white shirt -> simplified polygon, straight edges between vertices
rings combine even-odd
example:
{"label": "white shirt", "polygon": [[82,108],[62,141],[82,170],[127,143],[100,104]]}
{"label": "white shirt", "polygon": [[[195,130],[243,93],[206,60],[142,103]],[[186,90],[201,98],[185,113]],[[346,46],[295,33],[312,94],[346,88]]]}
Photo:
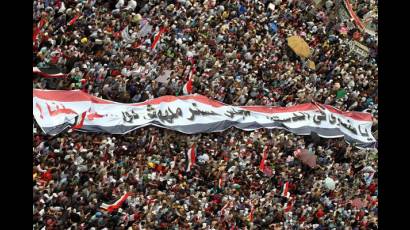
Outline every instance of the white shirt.
{"label": "white shirt", "polygon": [[198,161],[205,163],[206,162],[209,160],[209,156],[206,154],[204,154],[198,157]]}
{"label": "white shirt", "polygon": [[127,9],[130,9],[134,11],[137,5],[136,1],[132,0],[131,0],[128,2]]}
{"label": "white shirt", "polygon": [[119,0],[116,5],[115,7],[118,9],[122,8],[124,4],[124,0]]}

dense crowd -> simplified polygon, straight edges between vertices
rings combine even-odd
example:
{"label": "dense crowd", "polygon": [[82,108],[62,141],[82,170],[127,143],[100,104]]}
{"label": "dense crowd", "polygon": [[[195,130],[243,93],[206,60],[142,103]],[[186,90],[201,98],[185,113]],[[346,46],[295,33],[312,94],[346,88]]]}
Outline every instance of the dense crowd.
{"label": "dense crowd", "polygon": [[[350,21],[344,21],[336,14],[343,1],[324,1],[320,8],[309,1],[242,1],[190,0],[164,1],[148,0],[84,1],[36,0],[33,5],[33,65],[37,67],[54,67],[67,74],[64,78],[49,79],[35,76],[32,88],[51,89],[79,89],[102,98],[124,103],[139,102],[165,95],[180,95],[191,71],[194,83],[193,92],[232,105],[287,106],[314,101],[331,105],[344,111],[367,111],[374,115],[373,131],[377,134],[378,100],[377,34],[371,35],[354,27],[343,30]],[[141,128],[125,135],[96,134],[75,132],[63,133],[55,137],[45,136],[38,127],[33,136],[33,229],[246,229],[373,229],[377,229],[377,150],[360,150],[347,144],[342,139],[324,139],[313,136],[296,136],[287,132],[275,130],[260,130],[249,132],[231,129],[222,133],[187,135],[157,128]],[[312,51],[309,60],[298,56],[288,47],[286,38],[297,34],[308,43]],[[311,169],[293,156],[296,149],[306,149],[317,156],[317,167]],[[118,210],[108,213],[100,209],[101,203],[109,203],[119,198],[125,192],[133,193]],[[185,153],[194,142],[197,146],[197,163],[189,173],[185,171]],[[375,2],[363,0],[354,6],[360,18],[370,10],[377,11]],[[355,41],[370,48],[367,58],[351,52],[350,41]],[[272,169],[272,176],[258,170],[264,146],[268,146],[267,166]],[[156,79],[168,70],[172,71],[168,80],[160,83]],[[121,33],[127,26],[133,42],[126,42]],[[281,197],[281,190],[288,181],[290,197]],[[334,189],[327,188],[323,182],[330,177],[336,184]],[[154,50],[150,47],[161,30],[163,34]],[[141,36],[141,29],[150,24],[153,30]]]}

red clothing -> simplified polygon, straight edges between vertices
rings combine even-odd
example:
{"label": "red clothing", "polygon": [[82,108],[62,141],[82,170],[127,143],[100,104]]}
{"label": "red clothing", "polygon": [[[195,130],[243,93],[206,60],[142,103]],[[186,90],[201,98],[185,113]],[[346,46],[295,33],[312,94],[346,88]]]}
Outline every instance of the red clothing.
{"label": "red clothing", "polygon": [[42,177],[42,180],[44,180],[48,182],[48,181],[52,180],[52,175],[49,169],[48,172],[47,170],[44,174],[43,172],[41,179]]}
{"label": "red clothing", "polygon": [[375,183],[374,183],[370,184],[370,186],[368,188],[369,190],[372,194],[375,193],[377,186]]}
{"label": "red clothing", "polygon": [[362,209],[357,215],[356,218],[356,220],[360,220],[364,217],[365,213]]}
{"label": "red clothing", "polygon": [[354,31],[353,38],[354,40],[359,41],[361,37],[361,36],[360,32],[356,31],[355,33]]}
{"label": "red clothing", "polygon": [[114,76],[121,75],[121,72],[118,70],[115,69],[111,71],[111,75]]}
{"label": "red clothing", "polygon": [[316,213],[316,217],[319,218],[323,217],[325,214],[323,210],[321,209],[319,209]]}

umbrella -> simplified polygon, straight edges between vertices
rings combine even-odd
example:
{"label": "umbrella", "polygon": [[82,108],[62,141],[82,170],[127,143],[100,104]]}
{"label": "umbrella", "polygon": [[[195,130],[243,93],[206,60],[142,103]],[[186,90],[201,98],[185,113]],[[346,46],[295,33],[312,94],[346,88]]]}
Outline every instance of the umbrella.
{"label": "umbrella", "polygon": [[324,180],[324,185],[327,189],[334,190],[335,188],[335,182],[332,178],[328,177]]}
{"label": "umbrella", "polygon": [[269,26],[269,28],[272,33],[276,33],[278,29],[277,25],[273,22],[272,22],[268,24]]}
{"label": "umbrella", "polygon": [[288,45],[297,55],[301,57],[308,58],[311,54],[310,48],[309,47],[307,43],[299,36],[292,36],[287,38],[288,44]]}
{"label": "umbrella", "polygon": [[312,168],[316,167],[316,164],[317,156],[313,154],[310,154],[307,149],[300,149],[296,151],[295,152],[295,156],[302,162]]}

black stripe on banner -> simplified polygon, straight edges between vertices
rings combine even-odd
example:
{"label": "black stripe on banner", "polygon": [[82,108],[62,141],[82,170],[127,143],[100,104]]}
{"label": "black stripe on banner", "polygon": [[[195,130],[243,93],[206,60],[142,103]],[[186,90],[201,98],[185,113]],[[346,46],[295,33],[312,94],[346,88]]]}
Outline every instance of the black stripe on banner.
{"label": "black stripe on banner", "polygon": [[[360,148],[374,148],[376,143],[369,140],[369,142],[363,142],[343,133],[337,128],[324,128],[307,126],[296,128],[289,128],[282,124],[277,122],[269,124],[260,124],[256,122],[248,123],[242,123],[229,121],[209,123],[207,124],[196,124],[181,126],[177,126],[167,127],[155,121],[150,124],[139,126],[127,126],[121,125],[108,127],[104,126],[97,126],[85,125],[78,131],[90,132],[94,132],[116,134],[125,134],[139,128],[151,125],[172,130],[181,132],[187,134],[207,133],[216,132],[221,132],[231,127],[233,127],[247,131],[251,131],[262,128],[271,129],[283,129],[298,135],[310,135],[313,131],[323,138],[339,138],[343,137],[349,144],[354,144]],[[64,130],[67,125],[62,124],[60,128],[45,128],[42,130],[51,135],[55,135]]]}
{"label": "black stripe on banner", "polygon": [[49,134],[49,135],[54,136],[62,132],[72,126],[73,125],[69,123],[65,123],[57,126],[51,127],[41,127],[44,133]]}

